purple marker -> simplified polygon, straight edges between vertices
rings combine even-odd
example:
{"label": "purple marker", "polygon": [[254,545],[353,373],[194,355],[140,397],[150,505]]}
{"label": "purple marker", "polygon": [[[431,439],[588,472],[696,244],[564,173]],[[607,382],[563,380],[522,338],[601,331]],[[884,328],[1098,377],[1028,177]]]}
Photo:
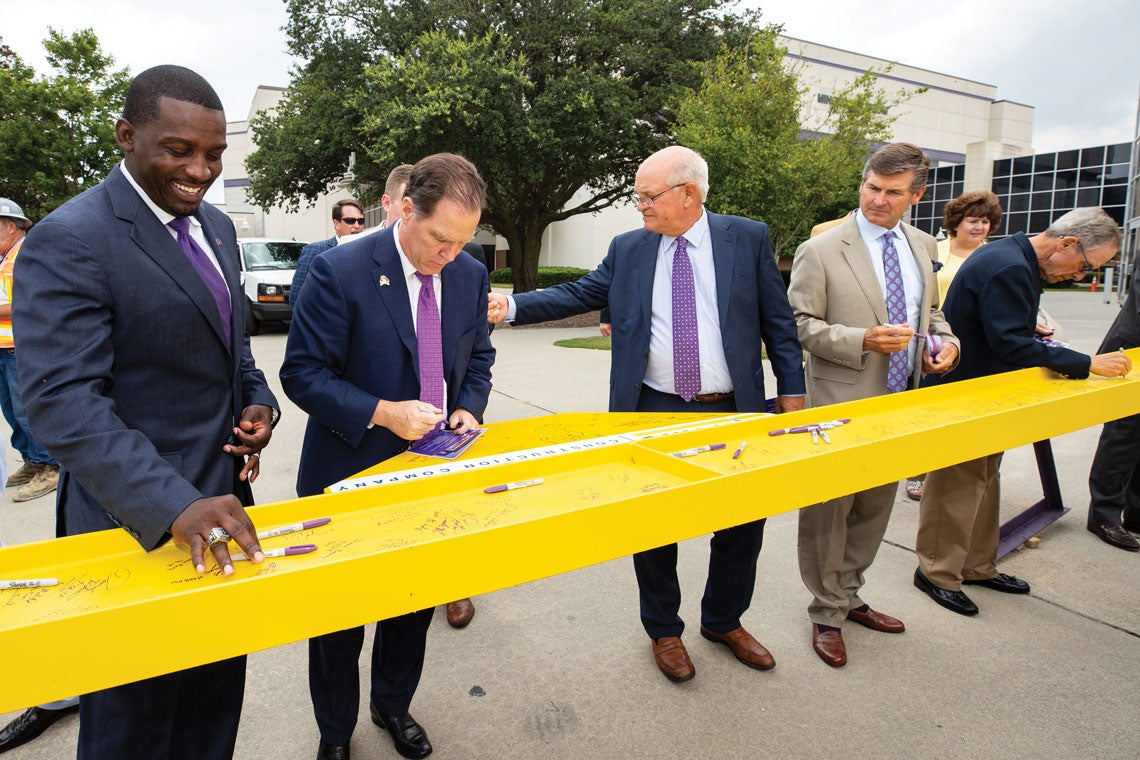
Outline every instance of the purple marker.
{"label": "purple marker", "polygon": [[815,426],[809,425],[800,426],[775,430],[769,432],[769,436],[776,436],[791,433],[806,433],[811,432],[811,429]]}
{"label": "purple marker", "polygon": [[726,448],[726,443],[716,443],[708,445],[697,447],[680,451],[673,454],[676,457],[689,457],[704,452],[719,450]]}
{"label": "purple marker", "polygon": [[259,532],[257,534],[257,539],[263,539],[311,529],[323,526],[331,522],[331,518],[320,518],[284,526]]}
{"label": "purple marker", "polygon": [[542,484],[545,481],[541,478],[532,479],[519,481],[491,486],[484,489],[484,493],[491,494],[503,492]]}
{"label": "purple marker", "polygon": [[[266,558],[293,556],[310,553],[316,551],[318,547],[313,544],[302,544],[278,549],[262,550]],[[246,561],[250,559],[243,553],[233,553],[230,556],[233,561]]]}
{"label": "purple marker", "polygon": [[930,356],[932,359],[936,359],[942,348],[942,342],[938,335],[931,333],[927,333],[926,337]]}

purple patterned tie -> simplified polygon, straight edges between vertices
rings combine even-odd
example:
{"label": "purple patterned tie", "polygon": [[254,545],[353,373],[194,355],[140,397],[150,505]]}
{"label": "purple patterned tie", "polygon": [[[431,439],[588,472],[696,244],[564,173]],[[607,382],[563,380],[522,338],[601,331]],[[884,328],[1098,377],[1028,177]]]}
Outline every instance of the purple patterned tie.
{"label": "purple patterned tie", "polygon": [[687,253],[687,240],[682,236],[677,236],[673,263],[672,292],[672,319],[674,374],[675,392],[687,402],[699,393],[701,384],[698,329],[697,325],[693,269]]}
{"label": "purple patterned tie", "polygon": [[[885,300],[889,321],[896,325],[906,323],[907,317],[904,288],[898,255],[894,244],[895,232],[887,231],[881,238],[885,286]],[[905,349],[890,355],[887,377],[887,386],[891,392],[900,392],[906,389],[909,374],[907,357],[909,352]]]}
{"label": "purple patterned tie", "polygon": [[444,380],[440,318],[440,313],[435,298],[433,276],[416,272],[416,276],[421,284],[417,307],[417,336],[420,388],[419,400],[446,411],[444,395]]}
{"label": "purple patterned tie", "polygon": [[231,304],[229,288],[221,274],[211,261],[209,257],[189,233],[190,221],[188,217],[175,217],[168,225],[177,232],[177,241],[187,257],[215,300],[227,340],[231,340]]}

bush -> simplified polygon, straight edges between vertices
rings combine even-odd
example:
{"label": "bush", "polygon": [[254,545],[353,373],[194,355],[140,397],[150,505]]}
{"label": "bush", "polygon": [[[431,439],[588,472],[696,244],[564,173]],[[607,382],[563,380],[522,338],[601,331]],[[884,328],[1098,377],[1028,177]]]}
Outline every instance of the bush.
{"label": "bush", "polygon": [[[574,267],[539,267],[537,288],[545,288],[568,282],[572,282],[587,274],[590,270]],[[490,280],[492,284],[505,285],[513,284],[511,268],[494,269],[490,274]]]}

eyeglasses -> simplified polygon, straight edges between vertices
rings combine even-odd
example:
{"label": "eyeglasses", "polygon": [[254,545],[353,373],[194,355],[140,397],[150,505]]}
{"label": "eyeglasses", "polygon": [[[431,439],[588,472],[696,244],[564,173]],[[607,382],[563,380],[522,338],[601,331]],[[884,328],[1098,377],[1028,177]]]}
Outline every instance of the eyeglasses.
{"label": "eyeglasses", "polygon": [[349,225],[364,224],[365,220],[363,217],[358,218],[350,217],[342,217],[340,221],[344,223]]}
{"label": "eyeglasses", "polygon": [[656,194],[648,197],[642,196],[636,193],[632,193],[629,197],[630,201],[633,202],[635,206],[649,208],[653,207],[656,200],[665,194],[673,190],[683,186],[687,183],[679,183]]}
{"label": "eyeglasses", "polygon": [[1088,258],[1083,246],[1078,237],[1077,242],[1078,248],[1084,260],[1084,264],[1079,273],[1086,273],[1094,270],[1095,269]]}

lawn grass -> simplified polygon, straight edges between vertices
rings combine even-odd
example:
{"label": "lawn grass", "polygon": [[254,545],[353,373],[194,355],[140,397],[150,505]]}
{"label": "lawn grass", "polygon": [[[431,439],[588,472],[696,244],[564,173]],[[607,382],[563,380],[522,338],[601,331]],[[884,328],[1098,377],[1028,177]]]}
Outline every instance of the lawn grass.
{"label": "lawn grass", "polygon": [[599,336],[572,338],[555,341],[554,345],[559,347],[578,348],[601,350],[611,350],[611,338],[607,336]]}

